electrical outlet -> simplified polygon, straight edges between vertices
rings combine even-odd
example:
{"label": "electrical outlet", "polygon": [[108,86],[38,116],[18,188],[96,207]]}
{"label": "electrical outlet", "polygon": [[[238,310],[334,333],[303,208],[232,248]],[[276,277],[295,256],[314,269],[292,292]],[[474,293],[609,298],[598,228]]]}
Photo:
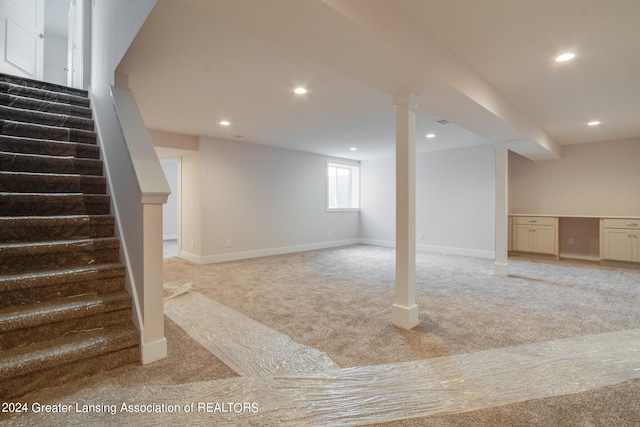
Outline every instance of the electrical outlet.
{"label": "electrical outlet", "polygon": [[327,237],[332,237],[332,232],[330,231],[327,232]]}
{"label": "electrical outlet", "polygon": [[424,233],[420,233],[419,236],[419,240],[424,240]]}
{"label": "electrical outlet", "polygon": [[569,238],[568,240],[568,244],[571,245],[575,244],[574,243],[574,239],[573,238]]}
{"label": "electrical outlet", "polygon": [[232,245],[232,240],[227,240],[226,245],[227,247],[231,247]]}
{"label": "electrical outlet", "polygon": [[191,248],[194,248],[194,242],[195,241],[191,240],[190,245]]}

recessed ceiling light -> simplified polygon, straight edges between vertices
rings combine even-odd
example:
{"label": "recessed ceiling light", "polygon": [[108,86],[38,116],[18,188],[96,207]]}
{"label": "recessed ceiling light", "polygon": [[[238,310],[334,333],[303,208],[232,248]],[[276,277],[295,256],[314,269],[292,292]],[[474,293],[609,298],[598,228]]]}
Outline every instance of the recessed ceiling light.
{"label": "recessed ceiling light", "polygon": [[586,124],[589,126],[596,126],[600,124],[600,121],[592,121]]}
{"label": "recessed ceiling light", "polygon": [[565,53],[560,55],[554,60],[557,62],[563,62],[568,61],[574,58],[576,54],[572,53]]}
{"label": "recessed ceiling light", "polygon": [[357,151],[357,148],[356,147],[352,147],[351,146],[350,151]]}
{"label": "recessed ceiling light", "polygon": [[430,133],[426,135],[426,138],[435,138],[436,135],[432,133]]}
{"label": "recessed ceiling light", "polygon": [[294,92],[297,94],[306,94],[308,90],[302,87],[299,87],[294,90]]}
{"label": "recessed ceiling light", "polygon": [[229,126],[230,124],[230,122],[228,121],[220,121],[219,124],[223,126]]}

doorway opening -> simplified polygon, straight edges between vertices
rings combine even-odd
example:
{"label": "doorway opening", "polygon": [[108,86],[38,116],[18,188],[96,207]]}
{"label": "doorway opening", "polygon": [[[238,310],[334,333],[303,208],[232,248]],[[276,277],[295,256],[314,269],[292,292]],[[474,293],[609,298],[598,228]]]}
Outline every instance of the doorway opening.
{"label": "doorway opening", "polygon": [[79,88],[85,88],[85,66],[84,61],[87,45],[85,33],[88,29],[90,7],[85,0],[45,0],[44,57],[44,81]]}
{"label": "doorway opening", "polygon": [[179,158],[159,158],[163,171],[171,189],[171,193],[163,207],[163,258],[170,258],[179,256],[181,251],[180,238],[180,217],[179,204],[180,196],[179,192],[180,184],[180,175],[181,163]]}
{"label": "doorway opening", "polygon": [[67,67],[69,40],[69,29],[71,0],[45,0],[45,12],[44,19],[45,23],[44,32],[44,65],[43,80],[49,83],[53,83],[63,85],[68,85]]}

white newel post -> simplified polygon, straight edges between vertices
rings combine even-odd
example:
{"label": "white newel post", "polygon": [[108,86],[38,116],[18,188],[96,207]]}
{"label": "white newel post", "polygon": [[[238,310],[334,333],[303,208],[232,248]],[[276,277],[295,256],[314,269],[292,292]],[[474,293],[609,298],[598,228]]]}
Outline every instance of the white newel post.
{"label": "white newel post", "polygon": [[167,343],[164,333],[163,288],[163,246],[162,237],[163,233],[162,212],[163,204],[143,202],[143,220],[144,254],[143,258],[144,268],[144,281],[143,320],[144,328],[141,332],[142,349],[141,354],[142,363],[147,364],[165,358],[167,354]]}
{"label": "white newel post", "polygon": [[416,122],[415,103],[411,94],[403,94],[394,96],[394,103],[396,107],[396,289],[395,302],[392,308],[392,321],[394,325],[406,329],[410,329],[418,325],[418,307],[415,303],[416,281],[416,167],[415,144]]}

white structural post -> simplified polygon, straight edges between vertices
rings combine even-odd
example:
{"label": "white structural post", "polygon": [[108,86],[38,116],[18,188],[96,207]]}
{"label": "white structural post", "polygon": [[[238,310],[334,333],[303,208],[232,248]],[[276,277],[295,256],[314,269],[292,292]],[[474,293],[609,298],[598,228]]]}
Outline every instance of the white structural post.
{"label": "white structural post", "polygon": [[508,150],[506,144],[497,143],[495,147],[495,263],[494,268],[495,274],[503,276],[508,275]]}
{"label": "white structural post", "polygon": [[394,103],[396,107],[396,289],[395,302],[392,309],[392,321],[394,325],[406,329],[410,329],[418,325],[418,307],[415,303],[416,281],[416,168],[415,144],[416,122],[415,103],[411,94],[402,94],[394,96]]}

